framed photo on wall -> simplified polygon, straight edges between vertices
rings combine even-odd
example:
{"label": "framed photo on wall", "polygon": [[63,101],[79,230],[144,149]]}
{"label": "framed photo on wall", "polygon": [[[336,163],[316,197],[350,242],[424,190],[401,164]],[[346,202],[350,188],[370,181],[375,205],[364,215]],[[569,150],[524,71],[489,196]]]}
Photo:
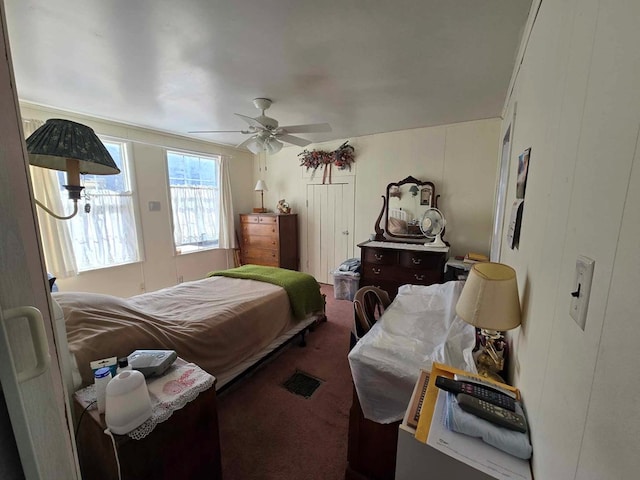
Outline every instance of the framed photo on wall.
{"label": "framed photo on wall", "polygon": [[527,148],[523,153],[519,155],[518,160],[518,169],[517,182],[516,199],[524,199],[530,158],[531,148]]}
{"label": "framed photo on wall", "polygon": [[433,190],[430,186],[426,186],[421,189],[420,194],[420,205],[423,206],[431,207],[432,203]]}

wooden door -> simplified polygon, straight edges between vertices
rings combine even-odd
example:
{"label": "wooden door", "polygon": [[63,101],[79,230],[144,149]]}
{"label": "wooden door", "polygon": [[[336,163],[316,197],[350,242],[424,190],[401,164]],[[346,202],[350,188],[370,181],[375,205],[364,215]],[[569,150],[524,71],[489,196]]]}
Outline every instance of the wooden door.
{"label": "wooden door", "polygon": [[329,273],[334,270],[345,260],[354,257],[353,233],[354,225],[354,185],[347,183],[338,183],[334,184],[307,184],[307,260],[306,271],[312,275],[321,283],[333,284],[333,276]]}

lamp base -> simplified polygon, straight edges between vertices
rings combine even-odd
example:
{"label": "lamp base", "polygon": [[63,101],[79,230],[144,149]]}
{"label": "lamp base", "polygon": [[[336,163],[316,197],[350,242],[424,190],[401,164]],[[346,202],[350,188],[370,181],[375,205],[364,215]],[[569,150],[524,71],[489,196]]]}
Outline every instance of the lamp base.
{"label": "lamp base", "polygon": [[478,366],[478,374],[483,377],[502,383],[506,383],[505,379],[502,378],[502,376],[495,372],[489,369],[482,368],[482,366]]}
{"label": "lamp base", "polygon": [[267,209],[263,208],[253,208],[253,213],[267,213]]}

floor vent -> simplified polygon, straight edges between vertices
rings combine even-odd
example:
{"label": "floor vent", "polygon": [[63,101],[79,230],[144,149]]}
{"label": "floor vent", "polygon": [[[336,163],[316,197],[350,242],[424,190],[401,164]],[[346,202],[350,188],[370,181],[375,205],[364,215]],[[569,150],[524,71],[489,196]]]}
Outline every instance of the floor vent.
{"label": "floor vent", "polygon": [[303,372],[298,370],[287,380],[282,384],[286,389],[295,394],[300,395],[306,398],[310,398],[323,381]]}

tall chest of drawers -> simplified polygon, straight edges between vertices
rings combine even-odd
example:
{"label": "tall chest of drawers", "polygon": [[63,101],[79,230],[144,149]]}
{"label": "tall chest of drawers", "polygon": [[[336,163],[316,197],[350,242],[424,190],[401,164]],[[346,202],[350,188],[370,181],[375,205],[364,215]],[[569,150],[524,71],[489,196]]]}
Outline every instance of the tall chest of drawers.
{"label": "tall chest of drawers", "polygon": [[252,264],[279,267],[294,270],[299,270],[299,258],[297,214],[285,214],[261,213],[259,214],[240,214],[240,218],[242,234],[242,254],[243,264]]}
{"label": "tall chest of drawers", "polygon": [[427,285],[444,282],[444,267],[447,259],[448,249],[438,250],[431,250],[423,249],[419,246],[415,246],[390,242],[365,242],[358,245],[361,250],[361,268],[360,287],[371,285],[379,287],[387,291],[392,298],[396,296],[399,286],[404,284]]}

